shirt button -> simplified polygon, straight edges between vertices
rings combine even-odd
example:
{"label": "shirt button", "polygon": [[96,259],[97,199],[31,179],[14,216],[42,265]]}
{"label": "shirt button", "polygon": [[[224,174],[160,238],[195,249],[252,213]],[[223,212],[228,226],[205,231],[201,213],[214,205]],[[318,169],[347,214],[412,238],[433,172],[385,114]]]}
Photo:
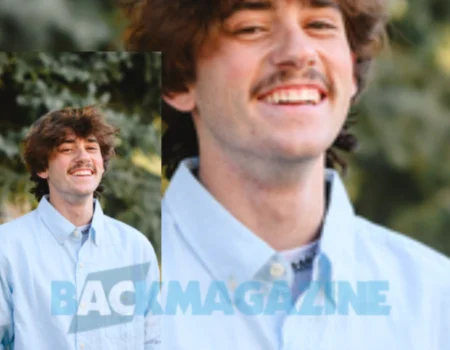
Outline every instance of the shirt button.
{"label": "shirt button", "polygon": [[84,349],[85,348],[85,344],[84,343],[80,343],[80,349]]}
{"label": "shirt button", "polygon": [[85,308],[85,304],[86,303],[82,302],[80,304],[80,309],[84,309]]}
{"label": "shirt button", "polygon": [[276,262],[277,263],[273,263],[270,268],[270,275],[271,273],[272,277],[276,277],[278,278],[284,275],[285,274],[285,270],[284,266],[280,263]]}
{"label": "shirt button", "polygon": [[79,231],[77,230],[74,231],[74,236],[77,237],[79,237]]}
{"label": "shirt button", "polygon": [[79,264],[79,268],[81,269],[85,266],[84,265],[81,261]]}
{"label": "shirt button", "polygon": [[228,282],[229,287],[233,292],[236,289],[237,285],[237,283],[235,279],[234,278],[230,278]]}

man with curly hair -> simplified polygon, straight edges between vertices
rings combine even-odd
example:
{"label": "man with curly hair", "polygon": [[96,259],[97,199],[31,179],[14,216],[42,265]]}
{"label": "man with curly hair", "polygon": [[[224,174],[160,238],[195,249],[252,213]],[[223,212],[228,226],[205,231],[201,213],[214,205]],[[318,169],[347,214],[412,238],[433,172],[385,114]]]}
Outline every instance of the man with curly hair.
{"label": "man with curly hair", "polygon": [[132,23],[125,34],[129,50],[158,50],[163,52],[163,97],[166,103],[161,114],[168,127],[163,139],[163,164],[170,183],[163,199],[162,260],[166,307],[163,325],[163,347],[170,349],[450,349],[449,263],[447,258],[415,241],[356,216],[338,173],[331,168],[344,165],[336,150],[352,151],[357,142],[346,122],[350,108],[364,88],[369,67],[385,40],[386,12],[381,0],[148,0],[127,9]]}
{"label": "man with curly hair", "polygon": [[25,141],[24,158],[32,180],[35,185],[31,191],[40,203],[35,210],[15,220],[0,226],[0,349],[155,349],[159,344],[157,319],[150,315],[150,285],[159,281],[158,264],[154,250],[147,238],[137,230],[104,214],[97,198],[102,190],[101,180],[114,153],[114,141],[118,130],[106,122],[102,114],[93,106],[79,108],[68,108],[48,113],[34,123]]}

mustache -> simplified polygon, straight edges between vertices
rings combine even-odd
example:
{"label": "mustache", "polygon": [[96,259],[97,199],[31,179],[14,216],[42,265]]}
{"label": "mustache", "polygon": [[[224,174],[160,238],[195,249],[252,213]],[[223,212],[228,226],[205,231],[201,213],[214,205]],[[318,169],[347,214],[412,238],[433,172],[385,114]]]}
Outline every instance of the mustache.
{"label": "mustache", "polygon": [[69,168],[68,173],[70,173],[79,169],[89,169],[93,171],[95,174],[97,171],[95,165],[87,161],[82,160],[77,162],[73,165],[73,166]]}
{"label": "mustache", "polygon": [[312,68],[305,69],[300,75],[297,70],[290,69],[288,70],[280,70],[270,75],[266,78],[262,80],[253,87],[251,91],[252,96],[258,95],[260,91],[269,89],[273,86],[276,86],[277,84],[288,83],[294,79],[301,80],[305,80],[312,83],[314,82],[318,82],[322,84],[331,95],[334,90],[332,84],[326,76],[316,69]]}

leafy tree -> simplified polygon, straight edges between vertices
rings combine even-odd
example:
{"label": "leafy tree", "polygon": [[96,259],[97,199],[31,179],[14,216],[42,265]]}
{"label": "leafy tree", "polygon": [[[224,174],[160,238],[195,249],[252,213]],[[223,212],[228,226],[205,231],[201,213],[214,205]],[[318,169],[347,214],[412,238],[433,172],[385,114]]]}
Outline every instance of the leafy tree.
{"label": "leafy tree", "polygon": [[85,0],[1,0],[0,5],[0,47],[10,51],[91,51],[110,50],[120,46],[120,33],[123,29],[123,21],[115,5],[115,0],[103,0],[99,1]]}
{"label": "leafy tree", "polygon": [[366,217],[412,236],[450,256],[450,158],[450,2],[443,0],[424,1],[418,0],[407,2],[398,0],[391,3],[390,46],[379,59],[371,85],[361,102],[356,108],[359,112],[359,123],[356,130],[361,146],[352,164],[351,171],[347,182],[354,196],[357,210]]}

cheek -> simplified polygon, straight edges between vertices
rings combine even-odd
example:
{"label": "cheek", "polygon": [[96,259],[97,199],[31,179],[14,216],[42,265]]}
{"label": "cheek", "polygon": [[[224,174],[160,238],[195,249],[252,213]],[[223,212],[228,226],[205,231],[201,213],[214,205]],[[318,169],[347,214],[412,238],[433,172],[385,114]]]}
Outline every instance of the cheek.
{"label": "cheek", "polygon": [[257,48],[246,49],[245,51],[231,48],[229,53],[234,52],[234,54],[228,54],[227,61],[225,65],[229,79],[231,80],[238,89],[249,89],[254,82],[255,78],[261,78],[261,71],[264,61],[265,52]]}
{"label": "cheek", "polygon": [[53,161],[49,163],[48,170],[49,174],[53,174],[53,177],[57,176],[61,176],[65,174],[67,171],[70,162],[60,158]]}
{"label": "cheek", "polygon": [[226,60],[222,66],[223,76],[227,83],[233,84],[239,86],[243,85],[242,84],[249,75],[252,69],[251,58],[247,56],[243,56],[229,55],[228,57],[224,57]]}
{"label": "cheek", "polygon": [[[340,75],[340,77],[344,84],[351,86],[354,80],[354,60],[352,56],[351,52],[341,50],[341,54],[335,56],[334,63],[337,71]],[[340,51],[335,51],[338,52]]]}
{"label": "cheek", "polygon": [[100,173],[103,174],[104,170],[104,162],[102,157],[99,157],[96,161],[97,168]]}
{"label": "cheek", "polygon": [[229,42],[228,45],[222,45],[222,47],[212,54],[202,59],[199,65],[199,77],[201,78],[205,85],[220,84],[221,88],[226,87],[241,90],[248,84],[252,73],[255,69],[255,54],[247,48],[244,52],[239,44],[231,45]]}

